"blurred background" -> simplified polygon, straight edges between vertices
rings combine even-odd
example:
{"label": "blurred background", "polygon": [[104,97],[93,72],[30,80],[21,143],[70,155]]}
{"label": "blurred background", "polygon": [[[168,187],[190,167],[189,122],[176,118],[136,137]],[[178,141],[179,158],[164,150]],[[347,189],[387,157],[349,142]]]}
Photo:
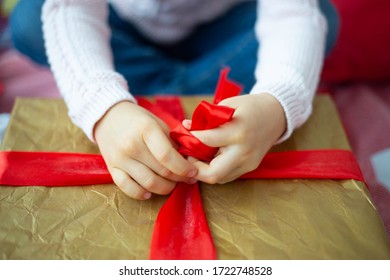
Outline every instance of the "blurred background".
{"label": "blurred background", "polygon": [[[341,21],[341,30],[335,47],[325,62],[318,92],[330,94],[334,100],[353,150],[359,162],[370,189],[371,194],[390,237],[390,30],[390,0],[331,0],[337,8]],[[12,108],[15,98],[19,96],[56,98],[60,96],[52,76],[48,69],[41,68],[14,50],[11,45],[7,20],[17,0],[5,0],[0,2],[0,142],[9,119],[9,114]]]}

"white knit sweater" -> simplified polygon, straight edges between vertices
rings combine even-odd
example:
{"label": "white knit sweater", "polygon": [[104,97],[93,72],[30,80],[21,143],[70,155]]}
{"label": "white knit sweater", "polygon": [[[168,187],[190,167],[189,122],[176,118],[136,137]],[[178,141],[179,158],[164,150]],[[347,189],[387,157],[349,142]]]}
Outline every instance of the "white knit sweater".
{"label": "white knit sweater", "polygon": [[[106,0],[46,0],[43,9],[42,18],[45,43],[50,65],[60,90],[69,109],[69,114],[73,122],[81,128],[93,142],[93,130],[96,123],[113,105],[124,100],[135,101],[129,90],[126,80],[114,70],[113,57],[109,42],[110,31],[107,23],[108,5]],[[294,129],[304,123],[310,114],[312,100],[318,81],[323,59],[326,28],[326,22],[318,7],[317,0],[259,0],[258,19],[256,23],[256,34],[261,43],[258,55],[258,61],[255,72],[257,81],[250,94],[270,93],[281,103],[287,119],[287,130],[280,141],[288,138]],[[197,24],[206,22],[223,13],[235,4],[244,0],[113,0],[110,2],[121,17],[132,22],[147,36],[153,40],[162,43],[174,42],[189,34]]]}

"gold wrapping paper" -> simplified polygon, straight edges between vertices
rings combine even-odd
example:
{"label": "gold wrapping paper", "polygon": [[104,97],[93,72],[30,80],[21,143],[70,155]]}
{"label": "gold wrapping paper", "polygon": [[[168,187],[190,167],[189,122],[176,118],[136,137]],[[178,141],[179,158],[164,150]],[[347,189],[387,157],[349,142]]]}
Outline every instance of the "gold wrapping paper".
{"label": "gold wrapping paper", "polygon": [[[201,189],[205,210],[217,249],[219,259],[390,259],[390,244],[370,195],[364,184],[353,180],[239,180],[225,185],[212,185],[202,184]],[[80,187],[0,187],[0,259],[147,259],[153,226],[158,212],[167,197],[155,196],[147,201],[137,201],[126,196],[113,185],[95,185]],[[2,150],[59,151],[97,153],[98,149],[69,120],[63,100],[33,99],[19,99],[16,103],[2,146]],[[291,139],[280,145],[274,147],[273,151],[333,148],[350,149],[332,101],[328,96],[317,96],[314,103],[314,111],[308,122],[294,133]],[[202,97],[182,98],[187,113],[191,113]]]}

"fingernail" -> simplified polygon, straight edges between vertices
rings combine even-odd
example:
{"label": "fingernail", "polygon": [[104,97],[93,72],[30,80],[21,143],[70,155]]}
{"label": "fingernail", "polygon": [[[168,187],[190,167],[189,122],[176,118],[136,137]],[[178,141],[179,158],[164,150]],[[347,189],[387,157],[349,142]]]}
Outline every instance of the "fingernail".
{"label": "fingernail", "polygon": [[190,129],[192,124],[192,121],[188,119],[186,119],[182,121],[182,125],[187,129]]}
{"label": "fingernail", "polygon": [[152,195],[150,192],[148,192],[144,194],[144,198],[146,199],[150,199]]}
{"label": "fingernail", "polygon": [[191,170],[187,175],[189,177],[193,177],[197,174],[197,170],[195,169]]}

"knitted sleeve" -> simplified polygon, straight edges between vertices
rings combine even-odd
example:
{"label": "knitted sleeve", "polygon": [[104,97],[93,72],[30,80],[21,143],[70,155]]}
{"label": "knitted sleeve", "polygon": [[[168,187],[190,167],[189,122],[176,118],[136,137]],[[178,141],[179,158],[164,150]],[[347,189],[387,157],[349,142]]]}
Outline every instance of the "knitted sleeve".
{"label": "knitted sleeve", "polygon": [[83,130],[93,142],[93,131],[95,123],[101,118],[110,107],[119,102],[125,100],[135,102],[134,98],[129,94],[126,80],[119,74],[114,71],[112,52],[109,43],[109,29],[107,21],[108,13],[108,5],[106,0],[46,0],[42,12],[43,30],[46,49],[50,65],[60,90],[68,107],[70,116],[73,122]]}
{"label": "knitted sleeve", "polygon": [[285,140],[290,136],[293,130],[303,124],[308,118],[312,109],[312,101],[318,82],[323,60],[325,44],[325,36],[327,28],[326,21],[319,8],[316,0],[259,0],[258,11],[258,18],[255,29],[260,43],[258,54],[258,61],[255,72],[256,78],[256,83],[250,93],[253,94],[268,93],[272,95],[279,101],[285,112],[287,123],[287,130],[278,142]]}

